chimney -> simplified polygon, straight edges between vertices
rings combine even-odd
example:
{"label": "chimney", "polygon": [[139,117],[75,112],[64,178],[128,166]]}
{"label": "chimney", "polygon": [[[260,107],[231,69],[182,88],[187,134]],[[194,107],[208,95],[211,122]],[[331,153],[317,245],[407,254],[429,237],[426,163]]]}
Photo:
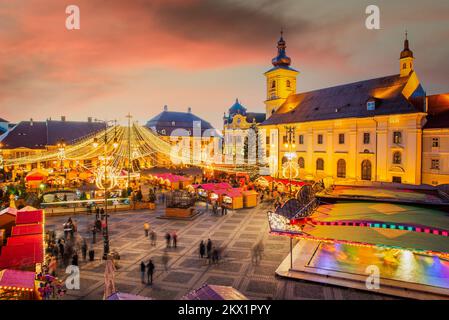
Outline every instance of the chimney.
{"label": "chimney", "polygon": [[61,121],[65,122],[66,120],[66,116],[61,116]]}
{"label": "chimney", "polygon": [[91,123],[92,121],[92,117],[88,117],[88,122]]}
{"label": "chimney", "polygon": [[188,113],[191,113],[192,111],[191,107],[188,107]]}
{"label": "chimney", "polygon": [[30,126],[33,126],[33,118],[30,118]]}
{"label": "chimney", "polygon": [[168,106],[166,105],[164,105],[164,111],[168,111]]}

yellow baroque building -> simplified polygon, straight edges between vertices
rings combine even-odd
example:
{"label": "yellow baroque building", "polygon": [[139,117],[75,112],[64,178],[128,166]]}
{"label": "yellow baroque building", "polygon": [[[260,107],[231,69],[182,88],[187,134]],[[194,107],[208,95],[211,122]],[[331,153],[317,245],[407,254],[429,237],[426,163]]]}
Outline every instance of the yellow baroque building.
{"label": "yellow baroque building", "polygon": [[283,178],[316,179],[330,177],[341,183],[364,182],[388,182],[418,185],[423,184],[439,185],[449,183],[449,93],[427,97],[425,92],[414,69],[414,58],[406,35],[399,61],[399,74],[301,93],[296,93],[296,78],[299,72],[290,67],[291,60],[286,54],[286,44],[281,34],[277,47],[279,52],[272,61],[273,67],[265,75],[267,80],[266,97],[266,119],[259,127],[266,129],[266,142],[267,156],[272,176]]}

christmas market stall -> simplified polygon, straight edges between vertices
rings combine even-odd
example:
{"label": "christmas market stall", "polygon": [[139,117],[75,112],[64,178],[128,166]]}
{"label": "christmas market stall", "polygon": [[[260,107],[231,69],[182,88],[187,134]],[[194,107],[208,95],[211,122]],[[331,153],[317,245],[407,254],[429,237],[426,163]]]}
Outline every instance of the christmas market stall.
{"label": "christmas market stall", "polygon": [[166,194],[166,202],[165,215],[161,217],[170,218],[189,218],[193,217],[196,213],[194,206],[195,206],[195,197],[190,193],[186,191],[180,190],[176,190]]}
{"label": "christmas market stall", "polygon": [[[17,213],[17,209],[8,207],[10,208],[5,208],[4,210],[0,211],[0,230],[3,230],[3,237],[7,237],[10,236],[12,227],[16,224],[15,223]],[[4,238],[0,235],[0,247],[1,245],[2,247]]]}
{"label": "christmas market stall", "polygon": [[31,300],[36,299],[35,284],[35,272],[31,271],[25,271],[8,269],[0,270],[0,300]]}
{"label": "christmas market stall", "polygon": [[257,206],[258,196],[258,192],[257,192],[253,190],[242,191],[243,199],[243,203],[245,208],[249,208]]}

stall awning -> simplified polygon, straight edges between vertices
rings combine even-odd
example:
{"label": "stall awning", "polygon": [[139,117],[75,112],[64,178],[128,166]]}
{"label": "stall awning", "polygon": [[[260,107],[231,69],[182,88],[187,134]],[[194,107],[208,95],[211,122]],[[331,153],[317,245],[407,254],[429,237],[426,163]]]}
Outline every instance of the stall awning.
{"label": "stall awning", "polygon": [[24,289],[29,291],[34,290],[35,284],[35,272],[6,269],[1,271],[0,272],[0,287],[5,288],[16,288],[20,290]]}
{"label": "stall awning", "polygon": [[26,212],[19,211],[17,214],[16,221],[16,225],[42,223],[43,221],[43,211],[41,210],[36,210],[34,211],[24,211]]}
{"label": "stall awning", "polygon": [[17,225],[12,228],[12,236],[32,235],[33,234],[42,234],[43,232],[43,225],[41,224],[32,224],[28,225]]}

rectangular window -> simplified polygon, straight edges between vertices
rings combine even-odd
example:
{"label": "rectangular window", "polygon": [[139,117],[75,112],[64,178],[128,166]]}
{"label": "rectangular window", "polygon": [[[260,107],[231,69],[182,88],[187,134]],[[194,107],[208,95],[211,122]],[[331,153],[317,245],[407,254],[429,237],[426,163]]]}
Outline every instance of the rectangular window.
{"label": "rectangular window", "polygon": [[342,133],[340,133],[339,136],[339,144],[344,144],[345,142],[345,135]]}
{"label": "rectangular window", "polygon": [[375,101],[368,101],[367,104],[367,109],[368,111],[372,111],[375,110]]}
{"label": "rectangular window", "polygon": [[323,135],[322,134],[318,134],[317,139],[317,143],[319,144],[323,144]]}
{"label": "rectangular window", "polygon": [[299,144],[304,144],[304,136],[303,135],[299,135]]}
{"label": "rectangular window", "polygon": [[440,142],[438,137],[434,137],[433,139],[432,137],[432,147],[439,147],[440,145],[439,141]]}
{"label": "rectangular window", "polygon": [[288,139],[286,135],[284,135],[283,138],[283,144],[287,144],[288,143]]}
{"label": "rectangular window", "polygon": [[392,182],[395,183],[402,183],[402,181],[401,177],[395,176],[392,177]]}
{"label": "rectangular window", "polygon": [[270,137],[268,136],[266,136],[266,145],[269,145],[270,143]]}
{"label": "rectangular window", "polygon": [[363,138],[363,143],[366,144],[370,144],[370,133],[364,133]]}
{"label": "rectangular window", "polygon": [[431,162],[431,169],[438,170],[439,170],[440,166],[439,159],[432,159]]}
{"label": "rectangular window", "polygon": [[402,135],[400,131],[395,131],[393,134],[393,143],[396,144],[401,144],[402,142]]}

